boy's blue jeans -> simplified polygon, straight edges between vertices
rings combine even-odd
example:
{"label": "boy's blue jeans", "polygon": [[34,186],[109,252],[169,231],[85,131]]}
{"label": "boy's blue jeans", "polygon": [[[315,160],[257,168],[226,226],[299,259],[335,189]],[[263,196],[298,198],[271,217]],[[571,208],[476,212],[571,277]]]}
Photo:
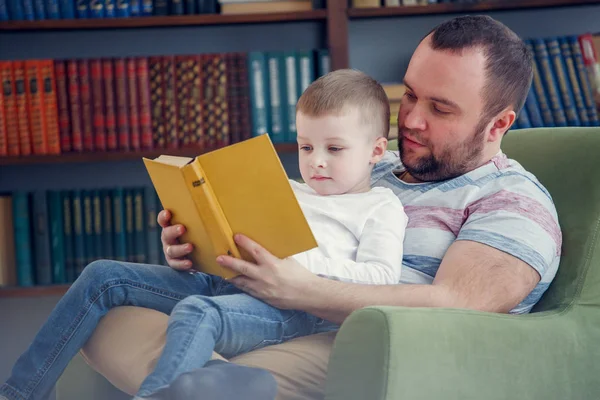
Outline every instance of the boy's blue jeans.
{"label": "boy's blue jeans", "polygon": [[169,267],[100,260],[88,265],[59,302],[25,353],[18,359],[7,382],[0,387],[0,394],[12,400],[41,400],[47,397],[68,364],[92,334],[100,319],[113,307],[131,305],[154,309],[170,315],[167,333],[167,342],[154,370],[142,384],[137,396],[146,396],[166,386],[182,373],[201,368],[210,359],[213,349],[227,358],[272,344],[277,344],[296,337],[338,329],[335,325],[306,313],[293,310],[280,310],[245,294],[222,278],[200,273],[179,272]]}

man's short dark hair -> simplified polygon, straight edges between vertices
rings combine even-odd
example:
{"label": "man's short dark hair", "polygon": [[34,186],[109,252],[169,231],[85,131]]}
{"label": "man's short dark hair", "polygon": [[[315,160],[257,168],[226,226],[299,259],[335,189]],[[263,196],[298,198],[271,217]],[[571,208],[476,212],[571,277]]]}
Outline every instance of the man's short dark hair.
{"label": "man's short dark hair", "polygon": [[437,26],[431,32],[431,47],[435,50],[445,50],[459,52],[465,49],[482,49],[486,58],[486,83],[482,94],[485,102],[485,116],[489,119],[512,104],[514,111],[518,114],[523,106],[530,88],[533,74],[533,56],[519,36],[503,24],[490,17],[478,15],[479,16],[463,16],[452,19]]}

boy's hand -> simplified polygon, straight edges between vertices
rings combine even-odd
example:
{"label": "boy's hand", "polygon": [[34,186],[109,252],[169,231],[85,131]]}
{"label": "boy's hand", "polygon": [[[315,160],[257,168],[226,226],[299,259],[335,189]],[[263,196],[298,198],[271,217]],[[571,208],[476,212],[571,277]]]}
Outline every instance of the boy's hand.
{"label": "boy's hand", "polygon": [[163,251],[169,266],[174,269],[183,271],[188,270],[192,267],[192,262],[184,257],[192,252],[193,247],[190,243],[180,244],[178,238],[185,232],[185,228],[182,224],[176,225],[170,225],[171,215],[168,210],[163,210],[158,214],[157,221],[162,228],[161,240],[163,247]]}

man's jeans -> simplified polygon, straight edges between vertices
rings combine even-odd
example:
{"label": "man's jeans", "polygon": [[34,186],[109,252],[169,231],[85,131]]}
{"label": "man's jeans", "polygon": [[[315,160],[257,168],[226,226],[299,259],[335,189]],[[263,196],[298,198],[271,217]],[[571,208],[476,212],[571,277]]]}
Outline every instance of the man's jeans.
{"label": "man's jeans", "polygon": [[42,400],[46,398],[70,361],[91,336],[100,319],[113,307],[128,305],[150,308],[170,315],[167,333],[167,343],[153,373],[144,381],[138,395],[145,396],[166,386],[180,374],[202,367],[209,359],[213,349],[227,358],[268,345],[280,343],[295,337],[338,329],[335,325],[305,313],[291,310],[279,310],[245,294],[222,278],[200,273],[178,272],[169,267],[100,260],[89,264],[56,306],[28,349],[17,361],[7,382],[0,387],[0,394],[12,400]]}

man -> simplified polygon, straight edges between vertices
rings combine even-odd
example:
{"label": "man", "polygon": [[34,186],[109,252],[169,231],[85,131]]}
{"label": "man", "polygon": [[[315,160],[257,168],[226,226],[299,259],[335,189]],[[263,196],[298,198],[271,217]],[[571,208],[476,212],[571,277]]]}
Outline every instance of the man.
{"label": "man", "polygon": [[[400,158],[404,164],[393,158],[377,165],[373,174],[374,184],[391,188],[404,204],[409,220],[405,236],[402,285],[360,285],[330,280],[313,275],[291,259],[279,260],[248,238],[236,237],[237,243],[255,256],[256,264],[224,256],[219,260],[223,265],[242,273],[231,281],[244,291],[277,307],[302,310],[339,324],[354,310],[371,305],[467,308],[495,312],[527,313],[546,289],[556,273],[562,239],[554,206],[549,195],[537,180],[500,152],[501,140],[523,105],[532,79],[532,58],[519,38],[504,26],[488,17],[461,17],[441,24],[418,45],[404,78],[407,90],[398,114]],[[168,293],[160,289],[166,275],[180,283],[182,294],[192,281],[169,271],[160,275],[157,267],[121,263],[121,268],[110,268],[111,261],[103,261],[84,271],[85,279],[94,285],[74,284],[59,306],[79,308],[76,293],[89,297],[90,290],[104,300],[95,303],[75,321],[62,321],[60,312],[55,313],[55,321],[45,325],[34,343],[38,348],[51,348],[51,355],[41,360],[29,355],[20,359],[8,384],[0,387],[0,398],[34,398],[36,391],[44,394],[67,360],[75,351],[72,342],[88,340],[78,326],[86,324],[92,313],[98,319],[104,303],[139,304],[155,303],[166,314],[179,297],[176,285]],[[335,335],[325,334],[303,338],[238,356],[233,362],[269,371],[277,381],[278,399],[322,398],[328,358]],[[112,310],[85,348],[91,363],[111,380],[118,382],[127,371],[118,365],[119,357],[127,358],[127,353],[148,343],[142,337],[156,332],[139,325],[144,309]],[[191,265],[184,257],[191,251],[191,245],[177,243],[185,227],[169,225],[169,212],[163,211],[159,217],[165,254],[172,268],[186,271]],[[173,393],[207,393],[208,379],[188,377],[163,398],[173,397]],[[249,398],[253,395],[247,385],[227,385],[231,398]],[[138,270],[150,268],[156,272],[157,288],[136,278]],[[52,334],[59,322],[71,324],[77,336],[70,331],[56,333],[66,339],[55,346]],[[269,380],[252,368],[241,368],[231,365],[243,380],[252,375],[269,385]],[[123,286],[141,288],[136,298],[125,296]],[[219,376],[228,366],[217,362],[215,372]],[[127,269],[127,275],[116,277],[110,271]],[[222,381],[212,376],[215,388],[223,387]],[[140,382],[120,382],[131,389]],[[136,359],[136,367],[145,361],[143,355]],[[158,324],[164,333],[165,321]],[[154,316],[163,314],[145,310]]]}
{"label": "man", "polygon": [[[500,152],[501,140],[524,103],[532,79],[532,57],[516,34],[489,17],[460,17],[442,24],[432,31],[419,45],[410,61],[404,80],[407,89],[398,114],[400,166],[392,162],[379,164],[373,176],[374,184],[392,188],[402,201],[409,219],[406,235],[402,282],[408,284],[381,286],[360,285],[329,280],[312,275],[291,259],[277,259],[247,237],[236,238],[238,244],[256,256],[257,264],[222,256],[221,264],[243,274],[232,280],[234,284],[248,293],[280,308],[300,309],[336,323],[342,323],[351,312],[365,306],[384,305],[464,308],[503,313],[527,313],[539,299],[555,275],[559,261],[562,237],[555,209],[549,194],[534,177]],[[191,251],[191,245],[177,243],[179,226],[169,226],[169,214],[164,210],[158,218],[163,229],[163,243],[168,262],[174,269],[190,268],[190,262],[183,258]],[[298,365],[299,358],[293,358],[298,368],[290,374],[325,370],[332,341],[315,341],[317,347]],[[289,386],[288,378],[274,366],[284,364],[283,360],[253,363],[251,353],[247,356],[248,364],[265,367],[273,372],[280,384]],[[324,375],[321,380],[309,382],[299,389],[318,398],[323,389]]]}

